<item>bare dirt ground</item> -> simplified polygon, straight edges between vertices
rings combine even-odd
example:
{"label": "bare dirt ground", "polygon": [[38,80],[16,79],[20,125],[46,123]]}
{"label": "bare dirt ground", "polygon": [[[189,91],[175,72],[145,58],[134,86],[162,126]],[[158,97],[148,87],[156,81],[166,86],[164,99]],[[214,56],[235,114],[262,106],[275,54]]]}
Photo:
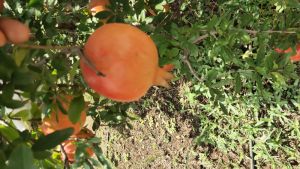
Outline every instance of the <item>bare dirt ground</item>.
{"label": "bare dirt ground", "polygon": [[[154,111],[150,111],[145,118],[133,123],[133,128],[126,133],[120,133],[117,129],[103,128],[97,133],[103,138],[102,147],[108,156],[116,166],[118,168],[129,168],[133,169],[146,168],[164,168],[168,169],[175,168],[196,168],[200,166],[197,154],[194,149],[193,139],[189,137],[192,127],[189,120],[183,121],[178,117],[170,118],[160,112]],[[176,121],[181,121],[180,128],[177,128]]]}
{"label": "bare dirt ground", "polygon": [[[138,108],[136,113],[141,117],[139,120],[131,121],[132,129],[127,129],[122,126],[113,127],[101,126],[97,132],[97,136],[102,138],[101,148],[108,159],[114,164],[116,168],[125,169],[178,169],[201,168],[224,168],[223,164],[238,160],[238,157],[233,153],[228,153],[232,156],[225,155],[208,146],[197,146],[194,142],[195,137],[199,134],[198,129],[200,124],[197,116],[183,108],[181,103],[182,87],[180,82],[177,86],[166,91],[155,89],[150,90],[151,100],[149,102],[137,103]],[[247,168],[247,162],[242,161],[239,168]]]}

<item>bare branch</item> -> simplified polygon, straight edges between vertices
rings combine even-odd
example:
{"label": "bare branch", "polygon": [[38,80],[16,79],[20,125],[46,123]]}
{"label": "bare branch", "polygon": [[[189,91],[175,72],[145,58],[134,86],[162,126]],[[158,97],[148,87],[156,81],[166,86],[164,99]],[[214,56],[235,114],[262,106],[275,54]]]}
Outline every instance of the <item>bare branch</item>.
{"label": "bare branch", "polygon": [[61,143],[60,146],[62,152],[64,156],[64,169],[66,169],[70,168],[69,164],[69,160],[66,152],[64,149],[64,147]]}
{"label": "bare branch", "polygon": [[60,46],[44,45],[38,45],[22,44],[17,44],[16,46],[23,48],[37,49],[48,50],[69,50],[73,48],[77,48],[80,46]]}
{"label": "bare branch", "polygon": [[249,148],[250,162],[250,169],[254,169],[256,168],[255,164],[256,166],[255,155],[253,151],[253,147],[254,141],[250,139],[249,142]]}
{"label": "bare branch", "polygon": [[295,34],[298,32],[292,31],[283,31],[273,30],[261,31],[251,30],[245,29],[241,29],[248,33],[255,35],[259,33],[267,33],[271,34],[273,33],[288,34]]}
{"label": "bare branch", "polygon": [[188,57],[189,53],[187,49],[184,49],[184,51],[183,58],[184,64],[185,62],[188,67],[191,73],[199,82],[203,82],[203,80],[198,76],[196,72],[193,68],[190,62],[189,61]]}
{"label": "bare branch", "polygon": [[193,41],[194,44],[198,44],[199,43],[210,36],[210,35],[215,36],[213,35],[219,34],[215,31],[211,31],[213,32],[209,32],[208,34],[203,34],[205,35],[200,36]]}
{"label": "bare branch", "polygon": [[86,64],[99,76],[105,76],[102,72],[98,71],[94,64],[84,55],[82,51],[82,47],[78,46],[53,46],[33,45],[23,44],[19,44],[16,46],[23,48],[37,49],[46,50],[58,50],[65,53],[74,53],[78,55],[81,59],[83,59]]}
{"label": "bare branch", "polygon": [[75,54],[78,54],[81,59],[83,59],[83,60],[85,63],[86,64],[99,76],[101,76],[105,77],[105,76],[102,72],[98,71],[94,64],[92,64],[92,63],[83,53],[81,49],[82,48],[73,48],[73,51],[77,53]]}

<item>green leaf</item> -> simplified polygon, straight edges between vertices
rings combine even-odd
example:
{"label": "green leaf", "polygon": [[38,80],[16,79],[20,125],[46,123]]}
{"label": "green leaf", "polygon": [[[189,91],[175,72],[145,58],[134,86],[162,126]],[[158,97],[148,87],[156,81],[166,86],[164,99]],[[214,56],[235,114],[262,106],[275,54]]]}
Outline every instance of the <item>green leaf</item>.
{"label": "green leaf", "polygon": [[224,106],[225,105],[219,102],[220,107],[222,111],[226,114],[228,114],[227,108]]}
{"label": "green leaf", "polygon": [[85,107],[85,103],[83,95],[78,96],[80,97],[74,97],[71,102],[69,108],[68,112],[68,116],[72,123],[74,124],[79,121],[81,114],[81,113],[84,109]]}
{"label": "green leaf", "polygon": [[287,4],[291,7],[300,9],[298,8],[300,8],[300,4],[298,0],[287,0]]}
{"label": "green leaf", "polygon": [[100,161],[103,166],[104,169],[112,169],[110,162],[108,161],[104,155],[102,150],[98,146],[94,146],[93,149],[96,155],[98,160]]}
{"label": "green leaf", "polygon": [[207,25],[207,29],[209,30],[213,29],[213,28],[218,26],[221,20],[220,20],[218,16],[214,15],[210,21],[209,21]]}
{"label": "green leaf", "polygon": [[52,66],[56,69],[57,73],[57,76],[60,77],[61,77],[67,74],[70,68],[69,68],[68,64],[69,64],[67,59],[62,57],[54,57],[54,60],[53,58],[51,65],[52,63]]}
{"label": "green leaf", "polygon": [[259,47],[258,45],[257,57],[256,61],[257,65],[261,65],[262,64],[264,59],[265,59],[266,55],[265,52],[266,54],[266,45],[268,41],[267,42],[267,38],[266,35],[262,35],[258,36],[258,43]]}
{"label": "green leaf", "polygon": [[171,50],[167,50],[166,55],[171,58],[174,57],[178,56],[178,55],[180,51],[178,48],[172,48]]}
{"label": "green leaf", "polygon": [[143,1],[137,1],[137,3],[135,3],[134,7],[136,14],[140,14],[143,9],[145,9],[145,2]]}
{"label": "green leaf", "polygon": [[32,149],[34,151],[42,151],[53,148],[55,147],[61,143],[66,140],[73,134],[74,130],[73,128],[65,128],[67,129],[58,130],[50,134],[45,136],[42,136],[33,144]]}
{"label": "green leaf", "polygon": [[7,159],[6,160],[6,156],[3,150],[0,150],[0,168],[4,168],[5,167],[5,163]]}
{"label": "green leaf", "polygon": [[244,13],[239,15],[241,19],[240,20],[241,24],[239,25],[244,26],[248,26],[252,25],[253,20],[253,16],[251,14],[247,13]]}
{"label": "green leaf", "polygon": [[49,151],[37,151],[33,152],[33,154],[36,159],[41,159],[39,160],[45,159],[51,156],[53,154]]}
{"label": "green leaf", "polygon": [[57,104],[52,106],[56,106],[57,105],[60,111],[62,111],[62,113],[67,115],[68,113],[63,106],[61,102],[57,99],[56,98],[56,102]]}
{"label": "green leaf", "polygon": [[2,96],[4,95],[0,95],[0,105],[3,105],[8,108],[12,108],[13,109],[22,107],[24,104],[24,102],[10,99],[8,99],[4,97]]}
{"label": "green leaf", "polygon": [[17,130],[10,127],[4,125],[0,125],[0,134],[8,140],[12,142],[13,141],[19,138],[20,136]]}
{"label": "green leaf", "polygon": [[69,70],[70,81],[72,82],[73,81],[78,69],[80,62],[80,60],[77,60],[73,65],[72,63],[72,67],[70,71]]}
{"label": "green leaf", "polygon": [[28,54],[30,50],[25,48],[14,48],[14,51],[12,56],[15,61],[16,65],[19,66],[21,65],[24,59]]}
{"label": "green leaf", "polygon": [[242,83],[241,78],[239,73],[236,73],[235,76],[235,84],[234,88],[236,93],[240,93],[242,87]]}
{"label": "green leaf", "polygon": [[32,72],[27,70],[28,69],[20,69],[16,71],[15,71],[13,75],[13,81],[16,86],[19,85],[31,85],[35,83],[35,80],[37,80],[37,76],[36,74]]}
{"label": "green leaf", "polygon": [[98,12],[95,16],[96,18],[101,19],[105,19],[111,16],[112,16],[112,12],[108,11],[105,10],[105,11]]}
{"label": "green leaf", "polygon": [[210,70],[207,74],[206,83],[211,84],[214,79],[215,81],[218,75],[218,71],[215,69]]}
{"label": "green leaf", "polygon": [[251,38],[248,33],[247,33],[243,31],[240,36],[241,40],[242,40],[243,44],[249,44],[251,42]]}
{"label": "green leaf", "polygon": [[253,77],[256,82],[256,85],[259,92],[260,90],[260,93],[263,89],[262,77],[261,76],[257,74],[253,74]]}
{"label": "green leaf", "polygon": [[14,93],[14,89],[15,89],[13,84],[11,83],[4,85],[2,91],[2,97],[3,97],[7,99],[11,99],[12,98]]}
{"label": "green leaf", "polygon": [[231,85],[232,84],[232,80],[230,79],[223,79],[211,85],[210,87],[214,88],[218,88],[222,87],[226,85]]}
{"label": "green leaf", "polygon": [[25,144],[20,144],[15,147],[10,155],[8,162],[8,167],[5,169],[35,169],[34,162],[33,154],[30,148]]}
{"label": "green leaf", "polygon": [[1,104],[9,108],[18,108],[23,106],[25,104],[21,101],[17,100],[12,100],[14,92],[15,89],[13,84],[9,83],[9,84],[4,85],[2,90],[2,94],[0,94],[0,104]]}
{"label": "green leaf", "polygon": [[32,116],[31,113],[30,109],[24,109],[22,110],[21,110],[17,112],[11,114],[11,117],[14,118],[19,118],[23,120],[27,120],[31,119]]}
{"label": "green leaf", "polygon": [[11,59],[13,58],[6,55],[8,54],[4,53],[1,49],[0,52],[0,79],[4,79],[5,81],[5,79],[9,80],[10,79],[13,72],[17,66],[16,65],[13,59]]}
{"label": "green leaf", "polygon": [[285,81],[285,77],[281,74],[278,72],[273,72],[271,73],[275,78],[277,82],[279,82],[280,85],[285,85],[286,84]]}
{"label": "green leaf", "polygon": [[28,3],[28,7],[42,7],[44,2],[44,0],[30,0]]}

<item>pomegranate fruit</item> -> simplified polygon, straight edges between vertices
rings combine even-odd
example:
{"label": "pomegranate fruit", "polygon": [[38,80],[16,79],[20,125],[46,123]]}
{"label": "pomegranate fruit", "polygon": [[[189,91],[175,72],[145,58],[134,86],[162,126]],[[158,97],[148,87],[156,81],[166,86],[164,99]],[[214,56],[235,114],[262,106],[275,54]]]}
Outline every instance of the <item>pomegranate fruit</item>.
{"label": "pomegranate fruit", "polygon": [[81,139],[86,139],[94,137],[95,135],[90,129],[86,128],[83,128],[80,130],[81,131],[72,137],[76,138]]}
{"label": "pomegranate fruit", "polygon": [[[52,110],[52,111],[49,117],[44,118],[41,127],[40,125],[42,132],[46,135],[47,135],[57,130],[61,130],[67,128],[72,127],[74,130],[73,134],[77,134],[80,131],[84,124],[86,119],[86,114],[85,112],[81,112],[80,120],[74,124],[71,122],[67,114],[63,114],[58,108],[58,111]],[[59,99],[59,100],[62,104],[63,108],[67,110],[70,103],[72,99],[72,96],[65,96],[65,99]]]}
{"label": "pomegranate fruit", "polygon": [[0,28],[4,33],[8,41],[14,44],[22,43],[28,41],[30,37],[30,30],[28,26],[24,24],[17,20],[8,18],[0,18]]}
{"label": "pomegranate fruit", "polygon": [[[300,61],[300,44],[298,44],[296,48],[296,54],[290,57],[290,60],[294,62],[299,61]],[[288,53],[292,52],[292,48],[290,46],[288,49],[284,50],[277,48],[274,50],[278,53]]]}
{"label": "pomegranate fruit", "polygon": [[[76,141],[74,140],[67,140],[62,143],[62,148],[64,149],[66,156],[67,154],[68,161],[72,163],[73,162],[75,161],[75,157],[76,149],[77,148],[75,144]],[[94,155],[94,153],[92,149],[93,148],[88,147],[87,149],[86,147],[86,151],[90,157]],[[62,153],[63,155],[62,157],[64,160],[65,156],[64,158],[64,153]]]}
{"label": "pomegranate fruit", "polygon": [[99,12],[107,10],[106,6],[109,4],[109,0],[91,0],[88,6],[88,7],[91,12],[93,16],[94,15]]}
{"label": "pomegranate fruit", "polygon": [[169,87],[168,80],[172,79],[173,75],[164,69],[160,68],[158,65],[158,51],[152,39],[145,33],[132,25],[120,23],[110,23],[104,25],[96,30],[88,39],[84,47],[84,55],[94,66],[97,70],[106,76],[100,76],[86,63],[84,59],[81,59],[80,64],[83,76],[86,82],[93,90],[102,95],[113,100],[123,102],[127,102],[139,100],[147,91],[152,85],[157,85],[167,87]]}

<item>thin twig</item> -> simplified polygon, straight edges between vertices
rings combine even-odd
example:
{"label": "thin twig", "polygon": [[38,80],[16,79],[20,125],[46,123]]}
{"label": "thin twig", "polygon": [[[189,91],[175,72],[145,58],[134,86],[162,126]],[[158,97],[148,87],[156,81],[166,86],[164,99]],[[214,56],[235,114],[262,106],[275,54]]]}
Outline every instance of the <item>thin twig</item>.
{"label": "thin twig", "polygon": [[105,76],[102,72],[98,71],[94,64],[84,55],[82,51],[82,47],[80,46],[51,46],[35,45],[23,44],[19,44],[16,46],[23,48],[37,49],[46,50],[59,50],[65,53],[74,53],[78,55],[79,55],[80,58],[83,59],[87,66],[91,68],[98,76]]}
{"label": "thin twig", "polygon": [[77,48],[80,46],[60,46],[44,45],[37,45],[23,44],[19,44],[15,46],[17,46],[23,48],[37,49],[48,50],[69,50],[73,48]]}
{"label": "thin twig", "polygon": [[193,68],[190,62],[189,61],[188,57],[189,53],[187,49],[184,49],[183,60],[187,65],[189,69],[192,74],[199,82],[203,82],[203,81],[197,74]]}
{"label": "thin twig", "polygon": [[[11,120],[20,120],[21,122],[22,118],[15,117],[11,117],[10,113],[7,117]],[[42,120],[41,118],[35,118],[33,119],[29,119],[28,121],[34,122],[38,122]]]}
{"label": "thin twig", "polygon": [[255,161],[254,157],[255,159],[255,156],[253,152],[253,140],[250,139],[249,142],[249,148],[250,162],[250,169],[256,169],[256,165]]}
{"label": "thin twig", "polygon": [[194,44],[198,44],[199,43],[210,36],[211,34],[213,36],[217,34],[217,32],[216,31],[212,31],[212,32],[207,33],[209,34],[205,34],[201,36],[200,36],[193,41]]}
{"label": "thin twig", "polygon": [[64,149],[63,145],[61,144],[60,143],[61,150],[65,157],[64,158],[64,169],[66,169],[70,168],[69,164],[69,160],[66,152]]}
{"label": "thin twig", "polygon": [[44,58],[42,59],[36,63],[35,63],[31,65],[39,67],[46,64],[47,62],[47,58]]}
{"label": "thin twig", "polygon": [[270,34],[274,33],[289,34],[295,34],[298,32],[294,31],[282,31],[274,30],[260,31],[252,30],[244,29],[240,29],[248,33],[256,35],[256,34],[261,33],[269,33]]}
{"label": "thin twig", "polygon": [[92,64],[90,60],[84,55],[81,48],[73,48],[73,51],[77,53],[82,60],[83,58],[83,60],[85,63],[86,64],[98,75],[96,76],[103,76],[103,77],[105,76],[102,72],[98,71],[94,64]]}
{"label": "thin twig", "polygon": [[[294,34],[298,33],[295,31],[291,31],[277,30],[273,30],[259,31],[257,30],[243,29],[234,28],[230,30],[235,31],[244,31],[250,34],[257,35],[255,34],[262,33],[266,33],[271,34],[275,33],[284,34]],[[199,37],[200,39],[200,41],[208,37],[209,35],[209,34],[214,35],[218,34],[219,33],[215,31],[203,30],[199,30],[202,32],[207,32],[209,33],[204,35],[203,35]],[[203,36],[203,39],[200,38]]]}

